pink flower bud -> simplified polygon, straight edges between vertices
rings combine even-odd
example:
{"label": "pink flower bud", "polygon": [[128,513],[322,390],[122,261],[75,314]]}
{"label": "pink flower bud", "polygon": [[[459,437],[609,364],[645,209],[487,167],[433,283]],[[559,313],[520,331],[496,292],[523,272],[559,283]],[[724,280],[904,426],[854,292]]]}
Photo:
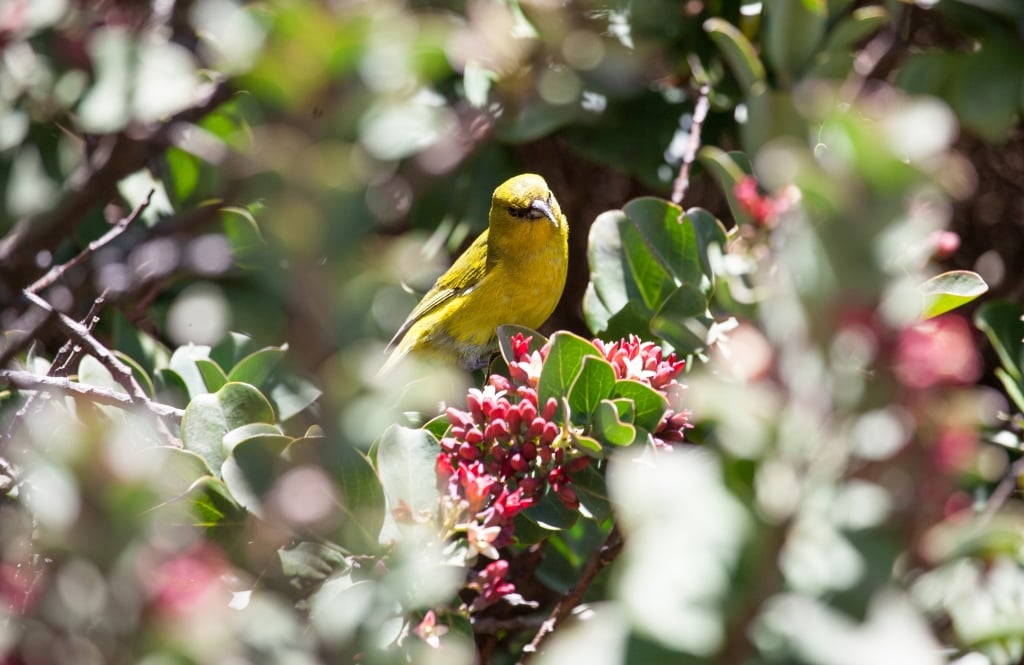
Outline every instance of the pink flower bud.
{"label": "pink flower bud", "polygon": [[480,456],[480,451],[478,447],[467,442],[464,442],[459,448],[458,453],[461,458],[466,461],[472,461],[476,459]]}

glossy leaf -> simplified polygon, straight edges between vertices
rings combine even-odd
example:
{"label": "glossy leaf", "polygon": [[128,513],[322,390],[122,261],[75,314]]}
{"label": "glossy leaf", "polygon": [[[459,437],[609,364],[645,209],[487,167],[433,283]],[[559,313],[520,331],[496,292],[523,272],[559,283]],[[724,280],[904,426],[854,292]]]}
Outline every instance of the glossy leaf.
{"label": "glossy leaf", "polygon": [[704,22],[703,27],[718,48],[734,75],[742,91],[747,92],[756,85],[764,82],[766,76],[764,68],[752,44],[739,30],[727,21],[717,18],[712,18]]}
{"label": "glossy leaf", "polygon": [[535,504],[520,514],[526,519],[543,529],[549,531],[557,531],[566,529],[572,526],[578,518],[579,513],[566,507],[554,493],[549,491]]}
{"label": "glossy leaf", "polygon": [[734,194],[736,185],[748,175],[744,169],[732,155],[719,148],[712,146],[705,146],[698,152],[698,160],[708,170],[719,186],[725,196],[734,219],[737,224],[749,224],[753,221],[745,209],[739,204]]}
{"label": "glossy leaf", "polygon": [[382,486],[387,500],[388,510],[381,539],[398,537],[398,529],[404,525],[394,523],[394,512],[399,509],[406,509],[420,521],[437,514],[439,500],[435,464],[441,449],[433,435],[423,429],[411,429],[392,425],[383,434],[377,449],[376,462]]}
{"label": "glossy leaf", "polygon": [[595,411],[594,425],[596,433],[601,440],[615,446],[629,446],[636,437],[636,429],[631,423],[623,421],[619,406],[613,400],[603,400]]}
{"label": "glossy leaf", "polygon": [[817,51],[823,39],[828,18],[826,0],[774,0],[766,4],[765,21],[765,30],[763,36],[764,51],[776,75],[787,88],[797,81],[802,69]]}
{"label": "glossy leaf", "polygon": [[592,343],[572,333],[561,331],[552,336],[549,354],[541,372],[538,384],[538,403],[543,406],[551,396],[561,402],[561,398],[568,396],[570,388],[583,367],[583,359],[587,356],[599,356],[600,353]]}
{"label": "glossy leaf", "polygon": [[703,273],[699,256],[700,252],[694,227],[683,214],[679,207],[665,200],[653,197],[642,197],[630,201],[624,206],[623,211],[638,230],[646,243],[648,250],[678,282],[700,284]]}
{"label": "glossy leaf", "polygon": [[187,389],[188,397],[193,400],[202,395],[209,393],[203,376],[196,364],[196,360],[209,358],[210,347],[190,344],[176,348],[169,359],[168,368],[177,374]]}
{"label": "glossy leaf", "polygon": [[197,358],[194,361],[204,381],[206,387],[209,392],[215,392],[228,382],[228,378],[218,364],[207,358]]}
{"label": "glossy leaf", "polygon": [[524,338],[529,340],[527,347],[530,353],[537,351],[547,342],[547,338],[532,329],[522,326],[508,324],[497,327],[497,330],[500,352],[507,365],[515,361],[510,339],[517,334],[522,334]]}
{"label": "glossy leaf", "polygon": [[228,380],[248,383],[255,386],[261,386],[282,361],[287,350],[287,345],[280,347],[269,347],[261,349],[241,359],[228,373]]}
{"label": "glossy leaf", "polygon": [[705,347],[708,321],[707,314],[707,300],[703,293],[693,286],[684,284],[677,289],[665,302],[663,306],[651,320],[650,326],[653,333],[670,344],[680,354],[684,355],[698,352]]}
{"label": "glossy leaf", "polygon": [[613,393],[614,397],[630,399],[633,403],[634,423],[653,433],[657,428],[668,407],[667,399],[661,394],[645,384],[634,380],[620,380],[615,383]]}
{"label": "glossy leaf", "polygon": [[245,383],[228,383],[215,393],[201,395],[193,400],[186,409],[181,426],[181,434],[185,448],[200,454],[213,469],[220,469],[226,457],[223,442],[224,435],[235,428],[252,423],[274,423],[274,415],[270,403],[257,389]]}
{"label": "glossy leaf", "polygon": [[957,270],[940,274],[926,281],[921,287],[924,295],[924,305],[921,319],[929,319],[957,308],[976,299],[988,290],[988,286],[981,276],[974,272],[963,270]]}
{"label": "glossy leaf", "polygon": [[571,388],[568,395],[571,412],[574,417],[582,416],[588,419],[602,400],[610,397],[616,381],[614,368],[603,358],[596,356],[588,356],[583,358],[582,368]]}

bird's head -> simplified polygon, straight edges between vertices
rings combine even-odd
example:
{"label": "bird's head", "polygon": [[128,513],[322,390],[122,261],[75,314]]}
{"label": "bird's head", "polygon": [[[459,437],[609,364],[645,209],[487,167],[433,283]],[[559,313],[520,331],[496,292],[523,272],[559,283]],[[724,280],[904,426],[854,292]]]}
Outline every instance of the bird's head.
{"label": "bird's head", "polygon": [[493,195],[491,212],[492,224],[496,215],[532,224],[544,220],[548,221],[557,229],[561,229],[565,223],[557,202],[544,179],[537,174],[522,174],[507,180],[496,189]]}

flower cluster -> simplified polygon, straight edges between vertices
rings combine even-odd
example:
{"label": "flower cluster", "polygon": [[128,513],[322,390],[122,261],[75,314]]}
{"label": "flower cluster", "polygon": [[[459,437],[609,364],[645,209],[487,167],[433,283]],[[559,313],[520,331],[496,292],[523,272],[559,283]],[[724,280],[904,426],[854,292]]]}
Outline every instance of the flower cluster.
{"label": "flower cluster", "polygon": [[[592,464],[592,458],[573,444],[578,436],[587,434],[564,417],[557,421],[559,402],[553,397],[539,404],[538,383],[551,344],[530,352],[530,339],[518,334],[511,339],[513,361],[509,364],[510,378],[492,374],[483,389],[470,389],[465,410],[448,408],[449,430],[440,442],[442,450],[436,461],[436,472],[443,499],[443,517],[454,531],[465,535],[471,558],[480,555],[496,560],[484,569],[470,587],[480,593],[472,608],[481,609],[513,593],[516,587],[506,580],[509,564],[500,560],[498,550],[512,542],[514,518],[549,492],[571,510],[577,510],[580,504],[573,478]],[[614,368],[617,379],[632,379],[645,384],[665,395],[675,405],[683,387],[676,379],[685,364],[656,345],[633,337],[610,344],[596,340],[592,344]],[[668,409],[652,437],[655,446],[666,446],[683,441],[683,432],[690,426],[687,412]]]}
{"label": "flower cluster", "polygon": [[752,177],[746,176],[734,185],[733,192],[738,203],[752,219],[756,226],[770,228],[774,227],[779,216],[788,210],[800,200],[800,191],[792,186],[786,187],[772,195],[763,194],[757,181]]}

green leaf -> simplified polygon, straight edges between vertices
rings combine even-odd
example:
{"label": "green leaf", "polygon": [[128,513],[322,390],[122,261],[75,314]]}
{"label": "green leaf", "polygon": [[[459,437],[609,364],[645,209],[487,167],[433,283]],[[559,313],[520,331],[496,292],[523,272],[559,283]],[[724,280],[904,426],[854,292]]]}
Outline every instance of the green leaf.
{"label": "green leaf", "polygon": [[148,375],[153,375],[159,370],[167,367],[171,353],[159,340],[145,332],[140,330],[132,323],[118,310],[114,310],[110,315],[112,319],[113,339],[112,347],[130,356],[138,362]]}
{"label": "green leaf", "polygon": [[123,394],[127,394],[125,389],[114,379],[112,374],[101,362],[91,355],[86,355],[81,358],[77,372],[78,380],[80,383],[110,390]]}
{"label": "green leaf", "polygon": [[549,491],[534,505],[521,513],[529,521],[547,531],[560,531],[570,527],[578,520],[579,513],[566,507],[554,493]]}
{"label": "green leaf", "polygon": [[394,522],[394,511],[401,506],[405,506],[419,519],[425,517],[432,520],[436,517],[439,497],[435,464],[441,449],[436,439],[427,430],[413,429],[392,425],[383,433],[377,451],[377,468],[388,506],[384,529],[381,534],[382,541],[397,537],[400,525]]}
{"label": "green leaf", "polygon": [[229,453],[240,443],[246,440],[254,437],[269,436],[280,436],[284,434],[277,425],[269,423],[260,422],[244,424],[228,432],[222,438],[222,442],[225,452]]}
{"label": "green leaf", "polygon": [[155,388],[152,380],[142,365],[133,358],[115,349],[114,355],[131,369],[133,376],[148,396],[152,397],[155,393]]}
{"label": "green leaf", "polygon": [[614,400],[602,400],[595,412],[594,424],[596,433],[601,440],[616,446],[628,446],[636,439],[636,429],[632,424],[623,421],[620,411],[621,401],[618,405]]}
{"label": "green leaf", "polygon": [[979,274],[966,270],[956,270],[940,274],[926,281],[921,287],[924,294],[924,305],[921,319],[929,319],[952,310],[973,300],[988,291],[988,286]]}
{"label": "green leaf", "polygon": [[751,91],[745,100],[748,110],[748,121],[741,126],[742,145],[746,154],[755,156],[766,143],[781,137],[790,137],[802,142],[807,142],[809,135],[808,123],[803,114],[797,110],[794,96],[791,92],[776,90],[766,87]]}
{"label": "green leaf", "polygon": [[883,6],[866,6],[855,10],[847,17],[841,21],[829,32],[824,50],[839,53],[847,53],[886,25],[890,19],[888,12]]}
{"label": "green leaf", "polygon": [[450,423],[446,414],[442,413],[421,426],[438,440],[444,437],[450,427]]}
{"label": "green leaf", "polygon": [[588,282],[584,295],[582,306],[585,321],[590,332],[595,336],[599,336],[607,329],[609,321],[612,317],[613,313],[609,311],[598,295],[593,282]]}
{"label": "green leaf", "polygon": [[332,540],[343,545],[353,553],[372,553],[379,549],[378,539],[385,516],[385,499],[381,481],[367,457],[354,447],[344,442],[334,442],[325,447],[326,465],[341,489],[344,518],[338,532],[332,535]]}
{"label": "green leaf", "polygon": [[825,0],[774,0],[767,3],[764,18],[765,23],[762,42],[764,46],[764,51],[776,75],[784,87],[790,87],[798,78],[803,68],[812,58],[824,38],[828,14]]}
{"label": "green leaf", "polygon": [[614,397],[626,398],[633,402],[634,423],[650,432],[654,432],[657,428],[669,405],[667,399],[660,393],[649,386],[634,380],[620,380],[615,383],[613,393]]}
{"label": "green leaf", "polygon": [[757,55],[753,46],[739,30],[727,21],[719,18],[712,18],[705,21],[703,25],[704,30],[708,33],[732,71],[742,91],[749,92],[756,84],[763,84],[766,77],[764,67]]}
{"label": "green leaf", "polygon": [[592,343],[574,334],[561,330],[552,336],[550,351],[542,369],[538,384],[538,403],[542,410],[548,399],[554,397],[560,403],[558,413],[562,412],[561,399],[568,396],[569,390],[582,368],[583,360],[586,356],[597,356],[601,354]]}
{"label": "green leaf", "polygon": [[220,469],[226,457],[223,442],[224,435],[235,428],[251,423],[274,423],[274,416],[272,407],[263,395],[255,388],[245,383],[228,383],[215,393],[201,395],[193,400],[186,409],[181,425],[181,433],[184,447],[201,455],[213,469]]}
{"label": "green leaf", "polygon": [[228,373],[228,380],[248,383],[254,386],[262,386],[267,379],[282,361],[287,350],[287,345],[280,347],[267,347],[259,350],[241,359]]}
{"label": "green leaf", "polygon": [[571,413],[575,416],[585,417],[588,421],[602,399],[610,397],[616,380],[614,368],[603,358],[599,356],[587,356],[583,358],[581,371],[573,383],[568,396]]}
{"label": "green leaf", "polygon": [[739,203],[734,194],[736,185],[749,175],[732,155],[714,146],[703,146],[698,154],[698,160],[708,171],[717,183],[725,196],[731,212],[737,225],[752,224],[752,219],[743,207]]}
{"label": "green leaf", "polygon": [[281,434],[261,431],[266,426],[250,424],[228,433],[224,438],[226,443],[229,439],[237,442],[230,450],[230,454],[221,467],[221,474],[232,495],[238,503],[255,515],[262,517],[262,497],[271,489],[283,466],[282,453],[293,440]]}
{"label": "green leaf", "polygon": [[279,370],[279,371],[271,375],[261,386],[274,406],[280,420],[287,421],[314,403],[323,392],[306,379]]}
{"label": "green leaf", "polygon": [[726,231],[721,221],[709,212],[699,207],[694,207],[686,211],[686,217],[693,228],[698,249],[698,256],[703,273],[708,277],[713,285],[716,277],[709,256],[709,248],[717,245],[723,255],[727,239]]}
{"label": "green leaf", "polygon": [[350,564],[345,552],[330,543],[303,541],[291,547],[278,550],[278,555],[282,570],[286,576],[300,578],[312,581],[322,581],[335,574],[350,568]]}
{"label": "green leaf", "polygon": [[207,358],[199,358],[194,361],[204,381],[206,387],[209,392],[215,392],[228,382],[228,379],[221,367],[214,361]]}
{"label": "green leaf", "polygon": [[629,269],[624,257],[622,246],[621,231],[631,223],[622,210],[611,210],[600,214],[590,227],[588,239],[588,263],[590,271],[590,282],[597,297],[607,310],[613,314],[620,310],[635,297],[640,296],[628,277]]}
{"label": "green leaf", "polygon": [[710,320],[707,315],[707,297],[693,285],[683,284],[669,297],[650,323],[650,329],[657,336],[670,344],[678,354],[686,355],[698,352],[705,347],[707,330]]}
{"label": "green leaf", "polygon": [[624,206],[623,211],[639,232],[645,241],[648,250],[668,273],[672,274],[677,281],[683,283],[699,284],[703,275],[695,229],[683,214],[681,208],[665,200],[653,197],[642,197],[630,201]]}
{"label": "green leaf", "polygon": [[156,483],[166,496],[177,497],[187,492],[196,481],[205,476],[213,477],[213,472],[204,459],[196,453],[183,449],[164,446],[158,446],[139,451],[139,455],[157,457],[160,470]]}
{"label": "green leaf", "polygon": [[195,360],[209,358],[210,352],[210,346],[188,344],[174,350],[167,367],[179,377],[185,386],[190,400],[194,400],[198,397],[209,392],[202,374]]}
{"label": "green leaf", "polygon": [[1024,305],[1007,301],[990,301],[980,306],[974,317],[975,325],[985,333],[997,354],[1004,370],[1018,383],[1024,381],[1024,331],[1024,322],[1021,317],[1024,313]]}
{"label": "green leaf", "polygon": [[572,475],[572,481],[581,505],[581,509],[586,511],[595,522],[601,523],[613,514],[603,474],[593,463],[581,471]]}
{"label": "green leaf", "polygon": [[1014,379],[1012,375],[1003,368],[995,368],[995,374],[1002,384],[1008,395],[1014,403],[1019,411],[1024,413],[1024,383]]}
{"label": "green leaf", "polygon": [[498,326],[497,333],[501,354],[507,365],[514,362],[511,338],[517,334],[522,334],[524,338],[528,339],[528,349],[530,353],[540,350],[548,340],[541,334],[527,327],[509,324]]}
{"label": "green leaf", "polygon": [[250,353],[249,349],[252,345],[252,338],[244,333],[230,332],[209,351],[209,358],[215,362],[222,368],[234,368],[240,360]]}
{"label": "green leaf", "polygon": [[192,486],[186,498],[189,502],[196,526],[210,528],[243,521],[246,517],[244,509],[236,503],[224,482],[211,476],[201,478]]}
{"label": "green leaf", "polygon": [[646,307],[653,311],[660,307],[665,298],[678,284],[671,274],[653,253],[636,227],[631,225],[622,229],[622,246],[632,280],[640,294]]}

